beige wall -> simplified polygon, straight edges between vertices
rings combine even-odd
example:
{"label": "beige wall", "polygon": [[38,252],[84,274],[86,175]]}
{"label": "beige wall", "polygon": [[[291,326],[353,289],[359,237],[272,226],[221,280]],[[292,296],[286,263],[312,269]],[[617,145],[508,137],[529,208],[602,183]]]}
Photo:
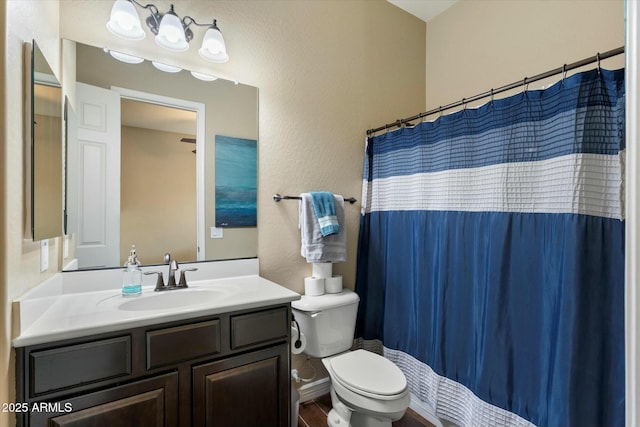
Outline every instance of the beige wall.
{"label": "beige wall", "polygon": [[[624,45],[624,0],[519,0],[515,1],[493,0],[461,0],[453,6],[427,24],[426,93],[426,111],[470,97],[562,66]],[[602,62],[604,68],[620,68],[624,66],[624,55]],[[530,89],[548,85],[551,80],[530,84]],[[477,103],[486,103],[487,99]]]}
{"label": "beige wall", "polygon": [[140,262],[144,264],[164,264],[164,254],[170,251],[172,258],[180,262],[197,259],[196,250],[196,191],[195,156],[192,152],[194,145],[181,142],[181,137],[194,137],[190,135],[127,126],[123,126],[121,133],[121,163],[120,266],[126,262],[131,246],[135,244]]}

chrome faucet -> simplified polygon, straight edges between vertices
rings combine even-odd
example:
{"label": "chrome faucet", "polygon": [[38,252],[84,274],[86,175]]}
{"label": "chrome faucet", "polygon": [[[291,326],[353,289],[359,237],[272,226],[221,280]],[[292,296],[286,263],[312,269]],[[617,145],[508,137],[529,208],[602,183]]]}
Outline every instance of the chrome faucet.
{"label": "chrome faucet", "polygon": [[175,275],[175,271],[179,270],[178,269],[178,264],[176,260],[172,260],[170,255],[171,254],[167,253],[164,256],[164,260],[169,266],[167,287],[172,288],[176,287]]}
{"label": "chrome faucet", "polygon": [[175,273],[179,268],[177,260],[172,260],[170,254],[166,253],[164,256],[164,260],[169,266],[167,283],[165,286],[163,275],[161,271],[157,271],[145,272],[144,275],[157,274],[158,276],[154,290],[155,292],[186,288],[188,287],[185,273],[188,271],[196,271],[198,268],[181,269],[180,279],[178,284],[176,284]]}

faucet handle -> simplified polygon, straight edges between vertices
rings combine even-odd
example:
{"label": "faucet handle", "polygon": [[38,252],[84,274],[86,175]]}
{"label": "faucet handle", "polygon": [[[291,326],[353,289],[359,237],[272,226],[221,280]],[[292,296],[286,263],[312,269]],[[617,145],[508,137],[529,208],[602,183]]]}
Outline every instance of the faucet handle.
{"label": "faucet handle", "polygon": [[181,272],[178,286],[181,287],[187,288],[186,275],[185,273],[188,271],[196,271],[199,269],[195,268],[188,268],[190,269],[185,269],[181,270]]}
{"label": "faucet handle", "polygon": [[165,289],[165,286],[163,277],[163,273],[159,271],[153,271],[149,272],[144,272],[144,275],[158,274],[154,291],[159,292],[157,291],[161,291]]}

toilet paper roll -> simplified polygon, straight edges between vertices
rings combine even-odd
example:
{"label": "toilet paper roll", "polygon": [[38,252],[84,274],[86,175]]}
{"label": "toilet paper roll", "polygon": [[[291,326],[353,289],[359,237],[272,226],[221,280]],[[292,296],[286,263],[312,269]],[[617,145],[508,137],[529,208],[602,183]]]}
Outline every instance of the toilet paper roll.
{"label": "toilet paper roll", "polygon": [[324,262],[322,263],[313,263],[312,268],[312,277],[321,278],[328,278],[332,277],[332,262]]}
{"label": "toilet paper roll", "polygon": [[297,327],[291,326],[291,353],[296,354],[300,354],[306,349],[307,341],[305,335],[301,333],[299,335]]}
{"label": "toilet paper roll", "polygon": [[305,295],[314,296],[321,295],[325,293],[325,278],[307,277],[304,280]]}
{"label": "toilet paper roll", "polygon": [[342,292],[343,288],[343,281],[341,275],[335,275],[325,279],[325,293],[338,293]]}

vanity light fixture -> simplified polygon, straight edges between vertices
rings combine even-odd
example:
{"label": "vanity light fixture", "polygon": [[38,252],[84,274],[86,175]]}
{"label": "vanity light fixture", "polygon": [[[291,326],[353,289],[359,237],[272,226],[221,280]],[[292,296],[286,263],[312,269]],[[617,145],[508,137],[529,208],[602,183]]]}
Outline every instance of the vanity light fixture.
{"label": "vanity light fixture", "polygon": [[155,40],[158,45],[169,50],[180,52],[188,50],[190,42],[193,38],[193,31],[188,27],[192,25],[204,27],[208,27],[204,36],[201,47],[198,52],[201,57],[209,62],[224,63],[229,60],[224,39],[215,19],[211,24],[199,23],[189,15],[181,19],[175,12],[173,3],[165,14],[161,14],[156,6],[152,4],[143,5],[135,0],[116,0],[112,8],[110,19],[106,25],[108,30],[119,37],[131,40],[141,40],[147,34],[141,29],[140,18],[136,10],[136,6],[149,11],[150,15],[146,18],[145,22],[150,31],[155,35]]}

